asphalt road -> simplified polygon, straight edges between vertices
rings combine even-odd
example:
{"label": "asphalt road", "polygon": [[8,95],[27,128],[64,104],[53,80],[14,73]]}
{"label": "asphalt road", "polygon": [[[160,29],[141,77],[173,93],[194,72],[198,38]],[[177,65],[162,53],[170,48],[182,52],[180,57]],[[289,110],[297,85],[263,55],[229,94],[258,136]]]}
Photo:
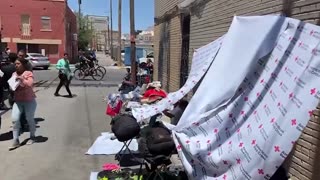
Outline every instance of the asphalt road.
{"label": "asphalt road", "polygon": [[[39,121],[37,130],[38,142],[30,146],[24,145],[13,151],[8,151],[8,148],[11,144],[11,111],[6,112],[2,115],[3,121],[2,127],[0,131],[0,180],[84,180],[89,179],[90,172],[100,170],[103,164],[109,162],[115,162],[113,156],[87,156],[85,153],[102,131],[103,132],[110,131],[110,118],[105,115],[106,104],[101,99],[109,93],[116,92],[117,86],[120,82],[125,72],[122,70],[107,67],[107,76],[101,81],[73,81],[71,87],[71,92],[77,96],[73,98],[55,97],[53,95],[58,82],[57,75],[57,71],[53,68],[49,70],[34,70],[35,78],[38,85],[35,89],[37,97],[38,106],[36,112],[36,119]],[[29,133],[25,133],[20,136],[20,141],[24,141],[29,137]],[[111,62],[100,54],[101,62],[107,64]],[[60,94],[67,94],[63,87]]]}

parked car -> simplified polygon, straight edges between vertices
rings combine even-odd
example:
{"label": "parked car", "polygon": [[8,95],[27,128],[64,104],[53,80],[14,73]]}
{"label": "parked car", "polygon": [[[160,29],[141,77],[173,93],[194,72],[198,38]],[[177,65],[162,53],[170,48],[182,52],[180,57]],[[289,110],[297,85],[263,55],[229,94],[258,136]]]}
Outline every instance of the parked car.
{"label": "parked car", "polygon": [[38,53],[27,53],[26,55],[26,59],[31,63],[33,68],[41,67],[46,70],[49,68],[50,64],[49,58]]}

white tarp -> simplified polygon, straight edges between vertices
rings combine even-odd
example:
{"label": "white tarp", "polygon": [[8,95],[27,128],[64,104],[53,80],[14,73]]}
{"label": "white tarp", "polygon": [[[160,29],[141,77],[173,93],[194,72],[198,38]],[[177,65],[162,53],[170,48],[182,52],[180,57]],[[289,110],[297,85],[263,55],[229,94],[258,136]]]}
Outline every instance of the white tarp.
{"label": "white tarp", "polygon": [[[112,140],[111,137],[115,136],[114,135],[113,133],[105,132],[100,134],[102,135],[98,137],[94,143],[89,149],[86,153],[88,155],[113,155],[118,153],[121,149],[124,144],[116,139]],[[138,144],[136,139],[133,139],[130,144],[129,147],[132,152],[134,152],[138,150]],[[126,149],[125,147],[121,153],[123,154],[128,153],[129,153]]]}
{"label": "white tarp", "polygon": [[97,180],[98,176],[98,172],[91,172],[89,180]]}
{"label": "white tarp", "polygon": [[301,134],[319,100],[320,94],[320,57],[319,49],[320,27],[304,23],[293,19],[275,16],[265,16],[263,17],[235,17],[231,26],[223,41],[223,45],[178,124],[173,131],[179,155],[191,179],[210,179],[235,180],[250,179],[257,180],[270,178],[291,151],[295,142]]}
{"label": "white tarp", "polygon": [[194,53],[192,61],[191,68],[188,78],[184,86],[177,91],[172,93],[169,93],[168,96],[157,103],[153,105],[146,105],[139,108],[133,108],[132,111],[133,115],[139,122],[163,111],[169,108],[174,104],[184,97],[186,94],[190,92],[201,79],[207,71],[212,63],[214,58],[218,52],[220,47],[224,37],[222,37],[196,50]]}

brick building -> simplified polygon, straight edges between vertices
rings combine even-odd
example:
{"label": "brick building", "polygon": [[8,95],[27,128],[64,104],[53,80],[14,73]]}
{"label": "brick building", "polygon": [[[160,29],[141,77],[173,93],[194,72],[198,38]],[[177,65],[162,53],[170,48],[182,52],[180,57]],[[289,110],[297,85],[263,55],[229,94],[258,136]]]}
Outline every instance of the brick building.
{"label": "brick building", "polygon": [[[155,35],[154,39],[155,59],[154,79],[162,81],[165,89],[171,91],[177,90],[184,82],[188,73],[192,57],[193,50],[202,46],[216,39],[226,33],[230,25],[234,15],[261,15],[277,13],[283,13],[290,17],[302,20],[309,23],[320,24],[320,0],[223,0],[155,0]],[[320,179],[320,173],[317,169],[317,163],[320,158],[320,110],[317,109],[296,145],[294,149],[287,159],[284,165],[292,179],[311,180],[316,180]]]}
{"label": "brick building", "polygon": [[9,47],[13,53],[14,52],[23,49],[31,53],[42,53],[49,57],[51,63],[56,63],[59,58],[63,56],[63,53],[68,52],[72,59],[76,56],[78,51],[76,38],[77,32],[77,25],[76,16],[68,6],[67,0],[23,0],[25,1],[17,0],[1,0],[0,5],[1,9],[0,14],[0,22],[2,29],[2,41],[5,47]]}

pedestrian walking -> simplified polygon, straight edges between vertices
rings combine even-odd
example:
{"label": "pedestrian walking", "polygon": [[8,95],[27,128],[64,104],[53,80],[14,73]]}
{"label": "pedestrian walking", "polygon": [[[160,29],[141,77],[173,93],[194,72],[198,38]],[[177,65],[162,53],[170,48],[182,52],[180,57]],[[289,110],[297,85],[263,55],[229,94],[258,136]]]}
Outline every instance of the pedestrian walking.
{"label": "pedestrian walking", "polygon": [[19,50],[18,53],[18,58],[23,59],[27,62],[27,67],[26,65],[27,70],[26,68],[27,71],[32,71],[33,69],[33,68],[32,64],[29,62],[30,61],[25,59],[27,54],[26,53],[24,50]]}
{"label": "pedestrian walking", "polygon": [[37,105],[35,98],[36,98],[35,94],[33,90],[33,82],[34,78],[32,72],[27,70],[28,62],[24,59],[19,58],[15,62],[16,72],[12,76],[17,78],[15,79],[20,82],[19,86],[15,89],[14,96],[15,102],[12,109],[13,132],[13,143],[9,150],[15,149],[20,146],[19,138],[21,125],[20,119],[22,112],[24,112],[29,126],[30,135],[30,139],[28,139],[27,144],[30,145],[35,142],[35,137],[36,127],[34,117],[35,112]]}
{"label": "pedestrian walking", "polygon": [[57,64],[56,67],[59,71],[59,76],[60,82],[54,94],[56,96],[60,96],[59,92],[62,86],[64,85],[69,95],[67,97],[71,98],[73,97],[69,87],[70,83],[71,83],[72,75],[68,58],[68,54],[66,52],[64,55],[64,58],[60,59]]}
{"label": "pedestrian walking", "polygon": [[[19,59],[23,59],[27,61],[27,65],[26,67],[27,69],[25,70],[33,72],[33,67],[29,60],[25,59],[27,55],[25,50],[22,50],[22,49],[18,51],[18,57]],[[28,129],[28,121],[27,123],[25,112],[22,112],[20,120],[21,124],[21,128],[23,131],[27,131]]]}

